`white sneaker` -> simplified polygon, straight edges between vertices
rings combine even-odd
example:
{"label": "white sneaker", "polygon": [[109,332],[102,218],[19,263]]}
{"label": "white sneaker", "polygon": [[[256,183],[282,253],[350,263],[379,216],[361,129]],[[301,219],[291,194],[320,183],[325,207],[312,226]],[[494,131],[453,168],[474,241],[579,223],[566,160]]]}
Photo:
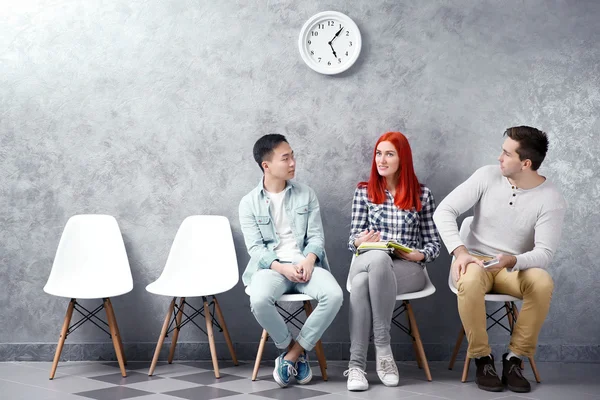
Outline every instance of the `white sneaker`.
{"label": "white sneaker", "polygon": [[343,376],[348,377],[347,386],[348,391],[363,391],[367,390],[369,386],[368,382],[366,378],[366,372],[358,368],[354,367],[351,367],[343,373]]}
{"label": "white sneaker", "polygon": [[380,357],[376,357],[376,362],[377,366],[376,369],[378,376],[382,383],[386,386],[397,386],[399,382],[399,374],[397,366],[392,356],[382,356]]}

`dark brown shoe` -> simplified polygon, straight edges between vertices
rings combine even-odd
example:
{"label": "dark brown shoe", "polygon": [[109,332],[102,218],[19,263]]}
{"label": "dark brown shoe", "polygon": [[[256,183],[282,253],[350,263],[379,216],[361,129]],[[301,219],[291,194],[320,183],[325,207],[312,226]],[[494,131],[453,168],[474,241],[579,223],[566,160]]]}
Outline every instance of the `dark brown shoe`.
{"label": "dark brown shoe", "polygon": [[474,359],[477,367],[476,376],[476,383],[478,387],[483,390],[494,392],[498,392],[503,391],[504,387],[495,369],[493,355],[488,356]]}
{"label": "dark brown shoe", "polygon": [[531,386],[528,380],[523,375],[521,367],[521,359],[512,356],[508,361],[506,358],[509,353],[505,353],[502,358],[503,367],[502,378],[502,383],[507,385],[508,389],[514,392],[521,393],[530,392]]}

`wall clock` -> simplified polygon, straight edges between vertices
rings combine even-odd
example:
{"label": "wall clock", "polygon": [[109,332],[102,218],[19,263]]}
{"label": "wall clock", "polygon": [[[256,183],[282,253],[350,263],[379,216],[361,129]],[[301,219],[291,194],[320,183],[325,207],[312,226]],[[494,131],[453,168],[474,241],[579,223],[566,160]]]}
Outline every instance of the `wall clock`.
{"label": "wall clock", "polygon": [[351,67],[356,61],[359,56],[362,45],[361,33],[353,20],[343,13],[332,11],[325,11],[314,15],[303,25],[299,37],[299,50],[303,60],[310,68],[317,72],[329,75],[341,73]]}

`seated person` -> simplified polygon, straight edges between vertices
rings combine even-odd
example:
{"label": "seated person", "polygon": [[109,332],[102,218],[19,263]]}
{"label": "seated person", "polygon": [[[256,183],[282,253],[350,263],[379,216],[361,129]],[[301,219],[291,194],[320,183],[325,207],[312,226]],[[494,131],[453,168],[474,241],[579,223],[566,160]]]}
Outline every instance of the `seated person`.
{"label": "seated person", "polygon": [[382,383],[387,386],[397,386],[400,377],[390,346],[390,328],[397,294],[413,292],[423,289],[426,283],[423,263],[433,261],[439,254],[441,243],[432,217],[435,209],[435,201],[429,188],[419,183],[414,171],[410,146],[405,136],[399,132],[390,132],[381,136],[375,146],[369,181],[359,183],[354,193],[349,248],[354,253],[363,242],[394,240],[414,250],[408,254],[397,249],[393,255],[385,251],[373,250],[360,254],[354,259],[349,272],[351,284],[350,309],[350,337],[351,343],[349,368],[344,374],[348,376],[347,387],[349,391],[360,391],[368,389],[368,382],[366,378],[366,358],[371,326],[373,330],[376,355],[376,371]]}
{"label": "seated person", "polygon": [[[294,178],[296,164],[293,152],[284,135],[270,134],[260,138],[254,145],[254,158],[263,172],[260,183],[241,200],[239,208],[240,223],[246,246],[251,257],[242,278],[245,285],[249,287],[251,309],[258,322],[268,333],[278,348],[285,351],[275,360],[274,379],[282,387],[287,386],[293,376],[299,384],[309,383],[313,375],[305,352],[313,349],[340,309],[343,299],[342,290],[331,273],[325,253],[324,238],[319,203],[313,190],[306,185],[290,181]],[[274,303],[285,293],[304,293],[318,301],[318,305],[306,320],[295,341]]]}
{"label": "seated person", "polygon": [[[558,188],[537,172],[547,153],[548,141],[546,133],[532,127],[520,126],[507,129],[499,158],[500,166],[483,166],[447,196],[440,204],[434,215],[434,219],[447,249],[456,258],[451,267],[453,280],[458,290],[458,308],[468,342],[467,357],[474,358],[477,366],[476,383],[481,390],[502,391],[504,381],[510,390],[517,392],[530,392],[530,384],[522,374],[520,357],[533,357],[541,327],[548,313],[553,289],[553,280],[546,270],[559,243],[567,203]],[[502,356],[502,379],[497,375],[486,329],[485,294],[490,292],[506,294],[523,299],[523,305],[511,337],[508,352]],[[456,219],[472,207],[475,212],[469,235],[463,244],[459,235]],[[483,261],[496,257],[500,262],[484,269]]]}

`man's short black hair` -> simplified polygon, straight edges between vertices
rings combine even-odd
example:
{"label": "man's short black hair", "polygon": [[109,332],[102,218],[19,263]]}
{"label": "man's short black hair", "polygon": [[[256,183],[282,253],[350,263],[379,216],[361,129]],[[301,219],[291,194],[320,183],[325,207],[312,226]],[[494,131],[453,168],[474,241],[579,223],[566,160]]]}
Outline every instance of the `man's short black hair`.
{"label": "man's short black hair", "polygon": [[275,148],[280,144],[284,142],[288,143],[284,135],[278,134],[267,134],[258,139],[254,145],[253,150],[254,159],[257,163],[263,172],[262,162],[271,157]]}
{"label": "man's short black hair", "polygon": [[509,127],[504,133],[504,135],[518,142],[519,146],[516,151],[521,161],[528,159],[530,160],[532,164],[531,168],[535,171],[540,167],[547,153],[549,145],[547,134],[544,132],[535,128],[527,126]]}

